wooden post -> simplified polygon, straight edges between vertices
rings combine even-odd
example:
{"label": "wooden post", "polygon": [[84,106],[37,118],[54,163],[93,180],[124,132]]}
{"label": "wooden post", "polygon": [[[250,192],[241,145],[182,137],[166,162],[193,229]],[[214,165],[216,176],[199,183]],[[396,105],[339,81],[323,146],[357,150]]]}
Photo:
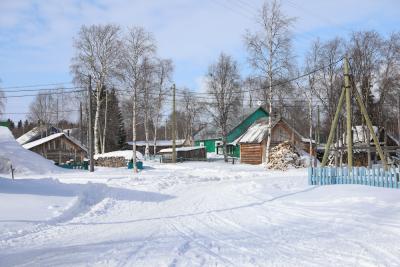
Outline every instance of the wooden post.
{"label": "wooden post", "polygon": [[327,160],[328,160],[329,150],[333,140],[338,122],[339,115],[342,108],[345,93],[346,89],[344,87],[340,96],[339,101],[332,125],[330,131],[327,142],[325,148],[324,154],[322,162],[322,167],[326,166]]}
{"label": "wooden post", "polygon": [[82,116],[83,118],[82,111],[82,102],[80,102],[80,141],[82,145],[83,143],[83,120]]}
{"label": "wooden post", "polygon": [[[388,155],[387,140],[387,120],[385,120],[384,125],[384,152],[385,160],[387,163]],[[379,137],[379,134],[378,135]]]}
{"label": "wooden post", "polygon": [[317,145],[321,144],[320,143],[320,109],[318,104],[317,109]]}
{"label": "wooden post", "polygon": [[91,75],[89,75],[88,95],[89,104],[89,108],[88,112],[89,114],[89,123],[88,127],[89,137],[89,162],[90,166],[89,170],[90,172],[94,172],[94,164],[93,149],[94,145],[93,136],[92,117],[92,92],[91,79]]}
{"label": "wooden post", "polygon": [[172,163],[176,163],[176,157],[177,159],[176,150],[176,112],[176,104],[175,93],[176,87],[174,83],[173,86],[173,103],[172,124]]}
{"label": "wooden post", "polygon": [[352,135],[351,114],[351,91],[349,72],[349,64],[348,59],[346,56],[344,59],[344,77],[345,81],[346,99],[346,123],[347,127],[346,131],[347,137],[347,153],[348,165],[350,172],[353,165],[352,144]]}
{"label": "wooden post", "polygon": [[14,170],[15,170],[12,165],[11,163],[11,170],[12,180],[14,180]]}
{"label": "wooden post", "polygon": [[398,136],[397,140],[399,140],[400,142],[400,94],[399,92],[398,99],[398,115],[397,113],[398,119],[397,117],[398,121],[398,130],[397,128],[398,132]]}

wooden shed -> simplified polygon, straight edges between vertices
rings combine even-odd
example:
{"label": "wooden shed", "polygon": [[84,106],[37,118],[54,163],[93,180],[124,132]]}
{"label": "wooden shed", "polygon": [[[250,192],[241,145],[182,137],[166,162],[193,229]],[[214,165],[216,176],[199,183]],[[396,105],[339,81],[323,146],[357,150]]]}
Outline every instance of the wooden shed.
{"label": "wooden shed", "polygon": [[[181,148],[176,148],[177,160],[178,161],[202,161],[207,160],[207,155],[206,148],[204,147],[179,147]],[[172,148],[168,148],[164,149],[161,149],[159,153],[161,154],[163,163],[164,162],[170,162],[172,159]]]}
{"label": "wooden shed", "polygon": [[[240,162],[248,164],[260,164],[265,162],[266,146],[268,135],[268,118],[262,118],[249,127],[244,134],[234,141],[234,144],[240,144]],[[295,130],[287,121],[282,118],[276,118],[272,124],[272,131],[271,148],[285,141],[289,141],[298,148],[308,152],[309,145],[308,144],[308,139],[306,139]]]}
{"label": "wooden shed", "polygon": [[86,155],[87,151],[85,147],[72,137],[69,136],[64,133],[56,133],[40,139],[27,143],[23,145],[24,148],[32,151],[37,153],[50,160],[52,160],[58,164],[65,163],[72,160],[76,162],[83,162],[84,158]]}

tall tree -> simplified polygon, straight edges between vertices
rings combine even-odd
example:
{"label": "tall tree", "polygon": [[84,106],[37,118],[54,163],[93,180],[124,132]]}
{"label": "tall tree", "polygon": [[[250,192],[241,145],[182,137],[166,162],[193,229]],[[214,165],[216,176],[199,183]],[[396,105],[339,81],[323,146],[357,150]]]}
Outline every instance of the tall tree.
{"label": "tall tree", "polygon": [[120,27],[115,25],[107,24],[105,25],[100,25],[82,26],[77,37],[74,41],[75,55],[72,59],[72,63],[71,68],[74,75],[74,80],[80,85],[88,85],[88,78],[90,74],[94,85],[94,95],[96,100],[95,105],[94,133],[95,153],[100,153],[100,121],[101,105],[103,101],[103,91],[107,88],[111,88],[113,81],[116,77],[120,77],[121,65],[121,56],[122,44],[120,38]]}
{"label": "tall tree", "polygon": [[212,103],[209,104],[210,114],[216,124],[219,128],[222,134],[224,150],[224,159],[227,163],[227,138],[229,122],[231,120],[240,104],[241,94],[240,84],[241,82],[237,63],[229,56],[223,53],[221,53],[216,63],[210,65],[207,75],[207,91],[212,99]]}
{"label": "tall tree", "polygon": [[132,130],[133,152],[133,161],[134,171],[137,172],[136,163],[136,150],[137,128],[137,124],[138,96],[140,92],[140,87],[143,77],[142,65],[145,58],[151,57],[156,52],[156,45],[153,36],[140,27],[135,27],[130,29],[124,43],[124,54],[123,59],[124,69],[124,74],[123,78],[125,86],[132,92]]}
{"label": "tall tree", "polygon": [[153,115],[152,122],[154,131],[153,136],[154,142],[154,146],[153,153],[156,154],[157,140],[157,134],[160,122],[162,116],[161,113],[164,102],[166,98],[167,92],[171,83],[173,68],[172,61],[164,59],[158,59],[155,68],[155,86],[154,95],[155,105],[153,108]]}
{"label": "tall tree", "polygon": [[252,33],[248,31],[245,37],[245,40],[249,54],[249,60],[254,69],[258,71],[263,78],[266,79],[268,85],[265,93],[266,97],[265,102],[269,103],[269,112],[268,135],[266,151],[266,161],[268,163],[271,138],[273,98],[275,91],[273,85],[275,81],[283,79],[288,76],[290,68],[290,47],[291,49],[290,29],[293,19],[288,17],[282,13],[280,1],[274,0],[271,3],[265,2],[261,9],[258,21],[260,28],[259,32]]}
{"label": "tall tree", "polygon": [[37,95],[32,103],[30,104],[28,118],[29,120],[39,124],[39,125],[50,125],[56,123],[56,103],[55,99],[53,95],[50,91],[43,91]]}
{"label": "tall tree", "polygon": [[[351,37],[349,45],[350,55],[352,60],[351,64],[352,68],[353,78],[360,92],[368,112],[372,117],[373,124],[378,122],[376,116],[372,116],[374,113],[374,107],[373,103],[375,102],[374,96],[372,91],[374,83],[377,77],[380,66],[382,40],[379,34],[374,31],[367,31],[365,32],[354,32]],[[360,110],[355,106],[354,114],[356,115],[357,123],[362,124],[363,118]]]}
{"label": "tall tree", "polygon": [[194,93],[189,90],[190,89],[184,88],[181,94],[180,104],[179,108],[183,115],[183,117],[184,127],[182,127],[183,131],[183,135],[185,140],[192,141],[193,132],[195,127],[195,122],[198,118],[202,108]]}

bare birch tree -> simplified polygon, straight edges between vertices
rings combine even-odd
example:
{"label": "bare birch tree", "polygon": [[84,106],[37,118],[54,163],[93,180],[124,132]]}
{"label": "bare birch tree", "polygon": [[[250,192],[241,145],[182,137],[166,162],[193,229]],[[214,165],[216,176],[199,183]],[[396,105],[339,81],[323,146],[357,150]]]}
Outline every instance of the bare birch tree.
{"label": "bare birch tree", "polygon": [[165,59],[158,59],[155,68],[155,72],[156,77],[154,94],[155,102],[155,106],[153,114],[153,119],[152,119],[154,131],[153,134],[154,143],[153,152],[154,156],[156,154],[157,140],[157,133],[161,118],[161,113],[162,109],[166,96],[168,88],[171,83],[173,68],[172,61]]}
{"label": "bare birch tree", "polygon": [[193,135],[193,131],[195,127],[195,122],[199,115],[202,108],[199,102],[196,98],[195,93],[192,92],[188,89],[186,88],[182,90],[181,97],[179,103],[180,103],[180,107],[179,108],[183,115],[184,119],[184,128],[183,126],[184,139],[188,141],[192,141],[191,139]]}
{"label": "bare birch tree", "polygon": [[312,156],[313,152],[313,100],[315,96],[315,93],[318,80],[318,74],[312,71],[316,69],[319,69],[321,64],[320,60],[321,56],[321,44],[318,39],[312,45],[311,51],[306,55],[305,64],[305,73],[312,73],[307,76],[307,87],[304,91],[305,96],[308,100],[309,116],[309,145],[310,163],[309,161],[310,166],[313,166]]}
{"label": "bare birch tree", "polygon": [[293,19],[286,16],[282,13],[280,1],[274,0],[271,3],[265,2],[261,10],[258,18],[258,22],[260,29],[258,32],[252,33],[248,31],[245,37],[245,40],[249,54],[249,60],[253,68],[257,70],[263,78],[267,80],[266,96],[269,96],[265,100],[269,105],[268,137],[266,151],[266,163],[268,163],[271,140],[272,114],[273,105],[272,103],[275,92],[273,85],[275,81],[284,78],[288,76],[288,72],[290,68],[290,50],[291,44],[290,33],[290,29]]}
{"label": "bare birch tree", "polygon": [[149,143],[150,139],[150,124],[153,112],[154,104],[154,83],[154,63],[149,57],[145,57],[142,63],[141,70],[142,68],[141,91],[140,106],[143,113],[143,122],[145,134],[145,157],[148,158],[150,154],[150,147]]}
{"label": "bare birch tree", "polygon": [[136,149],[137,127],[138,96],[140,89],[140,85],[142,81],[143,71],[141,67],[145,58],[153,55],[156,50],[155,42],[153,36],[140,27],[134,27],[130,29],[124,42],[124,55],[123,59],[124,63],[124,73],[123,78],[125,86],[132,91],[132,130],[133,152],[133,163],[134,171],[137,172],[136,161]]}
{"label": "bare birch tree", "polygon": [[227,138],[229,122],[235,114],[235,112],[240,104],[241,99],[240,78],[239,72],[236,61],[235,61],[229,56],[223,53],[221,53],[216,63],[211,65],[209,68],[207,76],[207,90],[212,99],[212,103],[209,106],[211,116],[222,133],[224,152],[224,159],[227,163]]}
{"label": "bare birch tree", "polygon": [[37,95],[33,101],[30,105],[29,110],[28,119],[33,122],[37,122],[40,126],[43,125],[50,125],[56,122],[57,111],[56,102],[54,97],[50,91],[43,91]]}
{"label": "bare birch tree", "polygon": [[121,65],[121,51],[120,30],[119,26],[109,24],[105,25],[100,25],[82,26],[77,37],[74,41],[75,55],[72,59],[71,69],[74,75],[75,81],[80,84],[87,84],[87,77],[91,75],[94,86],[94,94],[96,101],[96,105],[94,125],[94,132],[95,154],[100,153],[101,138],[100,123],[100,117],[101,107],[103,100],[103,91],[107,88],[111,88],[112,80],[119,76]]}

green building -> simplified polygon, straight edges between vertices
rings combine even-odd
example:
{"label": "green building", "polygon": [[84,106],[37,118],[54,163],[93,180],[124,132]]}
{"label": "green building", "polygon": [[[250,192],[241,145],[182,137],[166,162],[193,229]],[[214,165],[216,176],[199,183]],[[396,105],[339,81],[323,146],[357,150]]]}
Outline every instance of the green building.
{"label": "green building", "polygon": [[[253,112],[244,119],[235,127],[228,133],[227,137],[228,149],[228,153],[230,156],[240,158],[240,145],[233,142],[238,138],[256,121],[261,118],[267,118],[269,115],[267,111],[263,107],[259,107]],[[222,139],[221,135],[214,129],[205,128],[194,136],[195,144],[197,146],[202,146],[206,147],[206,152],[214,152],[218,154],[223,154]]]}
{"label": "green building", "polygon": [[7,121],[0,121],[0,126],[7,127],[9,127],[9,122]]}

